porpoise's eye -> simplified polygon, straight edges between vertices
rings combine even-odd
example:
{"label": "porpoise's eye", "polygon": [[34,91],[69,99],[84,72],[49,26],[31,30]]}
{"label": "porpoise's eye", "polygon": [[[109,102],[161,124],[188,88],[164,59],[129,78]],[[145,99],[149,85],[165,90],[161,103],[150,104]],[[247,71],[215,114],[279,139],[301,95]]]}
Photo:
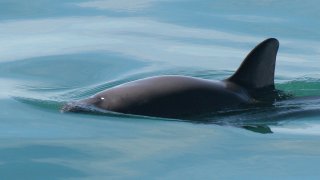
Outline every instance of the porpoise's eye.
{"label": "porpoise's eye", "polygon": [[102,102],[106,99],[103,97],[98,97],[100,96],[96,97],[95,97],[92,103],[97,106],[102,103],[104,103]]}
{"label": "porpoise's eye", "polygon": [[98,97],[98,101],[97,104],[104,103],[102,102],[106,99],[103,97]]}

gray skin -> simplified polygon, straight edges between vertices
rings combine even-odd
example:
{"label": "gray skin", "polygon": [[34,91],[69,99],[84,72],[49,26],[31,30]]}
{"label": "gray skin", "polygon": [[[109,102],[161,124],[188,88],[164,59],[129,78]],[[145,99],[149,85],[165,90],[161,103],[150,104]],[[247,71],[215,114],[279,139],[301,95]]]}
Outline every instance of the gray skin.
{"label": "gray skin", "polygon": [[233,108],[245,105],[253,104],[256,100],[255,94],[262,89],[274,90],[274,71],[277,51],[279,46],[279,42],[275,38],[271,38],[264,41],[254,48],[250,54],[248,55],[234,75],[227,79],[222,81],[214,81],[184,76],[177,76],[175,75],[151,77],[130,82],[111,88],[96,94],[92,97],[78,101],[66,104],[62,109],[63,112],[73,112],[88,111],[92,107],[103,110],[129,114],[169,118],[180,118],[197,115],[229,108]]}
{"label": "gray skin", "polygon": [[[71,108],[66,111],[78,111],[87,104],[93,105],[98,108],[110,111],[119,112],[127,114],[133,114],[159,117],[176,118],[218,110],[224,108],[250,103],[252,100],[248,93],[242,88],[234,83],[226,81],[213,81],[183,76],[158,76],[135,81],[111,88],[97,94],[90,98],[82,100],[73,104],[69,104],[64,108]],[[78,104],[78,108],[74,106]]]}

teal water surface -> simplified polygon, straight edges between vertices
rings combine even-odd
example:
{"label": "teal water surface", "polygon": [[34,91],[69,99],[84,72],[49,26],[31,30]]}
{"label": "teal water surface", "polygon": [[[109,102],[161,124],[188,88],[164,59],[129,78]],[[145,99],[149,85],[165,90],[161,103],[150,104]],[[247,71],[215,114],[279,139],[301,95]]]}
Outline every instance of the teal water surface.
{"label": "teal water surface", "polygon": [[[315,0],[304,1],[244,0],[228,0],[224,1],[208,0],[94,0],[90,1],[60,0],[37,0],[33,1],[11,0],[0,0],[0,166],[0,179],[220,179],[318,179],[320,175],[318,164],[320,157],[320,98],[299,99],[305,96],[320,96],[320,43],[319,2]],[[269,37],[279,38],[280,43],[276,71],[276,87],[299,98],[293,101],[277,102],[273,107],[217,113],[198,121],[175,120],[112,114],[102,115],[61,113],[60,108],[66,102],[84,98],[110,87],[141,78],[158,75],[173,74],[220,80],[229,77],[237,68],[245,56],[256,44]],[[263,134],[264,129],[270,129],[273,133]]]}

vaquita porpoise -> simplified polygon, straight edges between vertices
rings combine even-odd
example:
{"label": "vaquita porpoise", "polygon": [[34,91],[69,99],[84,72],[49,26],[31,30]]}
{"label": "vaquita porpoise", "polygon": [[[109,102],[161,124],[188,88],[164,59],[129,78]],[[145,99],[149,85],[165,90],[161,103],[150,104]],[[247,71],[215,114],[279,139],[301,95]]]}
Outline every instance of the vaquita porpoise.
{"label": "vaquita porpoise", "polygon": [[230,77],[221,81],[215,81],[185,76],[172,75],[158,76],[137,80],[119,85],[105,90],[89,98],[68,103],[62,107],[62,112],[74,112],[89,111],[92,107],[106,111],[137,115],[171,118],[180,118],[202,114],[217,111],[249,105],[254,105],[265,100],[264,96],[268,94],[272,102],[277,95],[275,94],[274,77],[276,57],[279,46],[278,40],[274,38],[269,38],[257,45],[246,57],[236,72]]}

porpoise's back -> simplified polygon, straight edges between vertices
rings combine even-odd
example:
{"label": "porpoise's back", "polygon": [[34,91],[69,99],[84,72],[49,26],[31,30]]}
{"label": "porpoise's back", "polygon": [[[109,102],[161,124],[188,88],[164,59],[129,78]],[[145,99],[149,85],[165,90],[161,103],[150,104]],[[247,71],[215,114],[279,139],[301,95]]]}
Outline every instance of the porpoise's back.
{"label": "porpoise's back", "polygon": [[109,110],[123,113],[162,117],[169,117],[173,118],[178,117],[183,117],[200,113],[221,109],[225,107],[235,106],[250,102],[250,98],[245,90],[233,83],[221,81],[213,81],[190,77],[182,76],[161,76],[157,77],[153,77],[130,82],[107,90],[97,94],[94,98],[103,99],[104,102],[96,105]]}
{"label": "porpoise's back", "polygon": [[222,81],[213,81],[191,77],[179,76],[162,76],[147,78],[123,84],[103,91],[90,98],[67,104],[63,107],[62,111],[71,111],[73,112],[84,111],[87,109],[81,107],[92,106],[105,110],[118,112],[122,113],[161,117],[177,118],[220,110],[263,100],[260,96],[263,96],[274,91],[274,73],[276,61],[276,57],[279,46],[279,41],[273,38],[269,38],[262,42],[253,49],[244,60],[236,72],[230,77]]}

